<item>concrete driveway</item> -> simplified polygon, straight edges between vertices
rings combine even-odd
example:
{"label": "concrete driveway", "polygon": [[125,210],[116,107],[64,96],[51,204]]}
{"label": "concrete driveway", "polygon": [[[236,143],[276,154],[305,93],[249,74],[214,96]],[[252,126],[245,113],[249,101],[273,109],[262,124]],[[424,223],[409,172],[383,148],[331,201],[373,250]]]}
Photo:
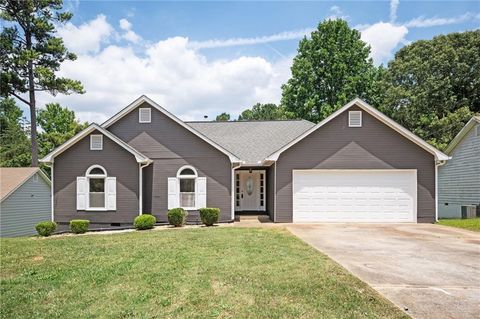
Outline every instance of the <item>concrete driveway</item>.
{"label": "concrete driveway", "polygon": [[286,227],[294,234],[338,262],[355,275],[367,283],[414,318],[480,318],[480,234],[468,231],[431,224],[403,224],[385,225],[363,224],[311,224],[307,225],[295,224]]}

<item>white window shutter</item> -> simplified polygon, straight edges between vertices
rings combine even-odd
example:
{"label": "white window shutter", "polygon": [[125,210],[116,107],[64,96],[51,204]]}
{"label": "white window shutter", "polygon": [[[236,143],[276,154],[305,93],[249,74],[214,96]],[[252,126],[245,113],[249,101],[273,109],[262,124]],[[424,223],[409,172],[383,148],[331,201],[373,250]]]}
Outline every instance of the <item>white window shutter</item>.
{"label": "white window shutter", "polygon": [[177,178],[173,177],[172,178],[168,178],[168,209],[176,208],[179,207],[179,198],[178,183]]}
{"label": "white window shutter", "polygon": [[197,204],[197,208],[203,208],[207,206],[207,182],[206,177],[198,177],[196,180],[196,194],[197,198],[196,202]]}
{"label": "white window shutter", "polygon": [[88,191],[88,187],[87,178],[85,177],[77,177],[76,186],[76,192],[77,196],[76,201],[77,210],[85,210],[87,206]]}
{"label": "white window shutter", "polygon": [[116,210],[116,177],[107,177],[106,180],[106,206],[107,210]]}

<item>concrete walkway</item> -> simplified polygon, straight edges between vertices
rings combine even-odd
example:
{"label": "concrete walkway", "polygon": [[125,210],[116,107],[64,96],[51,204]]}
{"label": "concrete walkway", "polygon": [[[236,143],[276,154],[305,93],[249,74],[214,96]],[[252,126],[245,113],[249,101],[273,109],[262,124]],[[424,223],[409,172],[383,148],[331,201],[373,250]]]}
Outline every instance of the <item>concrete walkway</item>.
{"label": "concrete walkway", "polygon": [[414,318],[480,318],[480,234],[468,231],[443,226],[427,224],[378,225],[366,224],[316,224],[304,225],[290,224],[286,227],[294,234],[333,259],[378,291]]}

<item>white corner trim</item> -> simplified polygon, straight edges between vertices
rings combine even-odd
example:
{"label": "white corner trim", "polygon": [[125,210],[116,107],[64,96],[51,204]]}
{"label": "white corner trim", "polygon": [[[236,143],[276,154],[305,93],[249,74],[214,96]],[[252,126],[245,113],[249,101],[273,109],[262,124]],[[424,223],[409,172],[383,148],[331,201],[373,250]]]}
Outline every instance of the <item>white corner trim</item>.
{"label": "white corner trim", "polygon": [[55,149],[38,161],[45,163],[53,163],[55,157],[59,155],[85,137],[93,131],[97,130],[122,147],[133,155],[134,155],[137,162],[144,163],[151,161],[149,158],[140,153],[134,149],[129,145],[120,139],[110,132],[96,124],[92,122],[92,124]]}
{"label": "white corner trim", "polygon": [[420,138],[373,107],[364,101],[358,98],[356,98],[348,103],[344,106],[336,111],[319,123],[280,149],[268,156],[265,160],[271,160],[276,161],[281,153],[306,137],[335,118],[348,109],[356,105],[365,111],[402,135],[435,156],[436,160],[447,160],[451,158]]}
{"label": "white corner trim", "polygon": [[142,104],[147,103],[180,125],[184,128],[214,147],[221,152],[228,156],[231,162],[242,162],[239,158],[205,136],[185,123],[174,115],[146,96],[142,95],[134,101],[119,112],[113,116],[101,125],[103,128],[107,128],[122,118],[136,108]]}

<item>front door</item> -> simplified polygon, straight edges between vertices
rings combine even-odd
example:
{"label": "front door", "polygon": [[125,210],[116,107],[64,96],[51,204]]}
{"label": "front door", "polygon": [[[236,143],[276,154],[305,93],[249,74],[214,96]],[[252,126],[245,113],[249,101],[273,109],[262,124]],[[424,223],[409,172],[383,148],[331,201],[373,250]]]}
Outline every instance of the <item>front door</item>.
{"label": "front door", "polygon": [[239,198],[237,210],[244,211],[261,211],[265,210],[265,171],[261,170],[246,170],[244,171],[238,171],[237,173],[239,185],[240,187],[236,189],[239,193],[237,198]]}

